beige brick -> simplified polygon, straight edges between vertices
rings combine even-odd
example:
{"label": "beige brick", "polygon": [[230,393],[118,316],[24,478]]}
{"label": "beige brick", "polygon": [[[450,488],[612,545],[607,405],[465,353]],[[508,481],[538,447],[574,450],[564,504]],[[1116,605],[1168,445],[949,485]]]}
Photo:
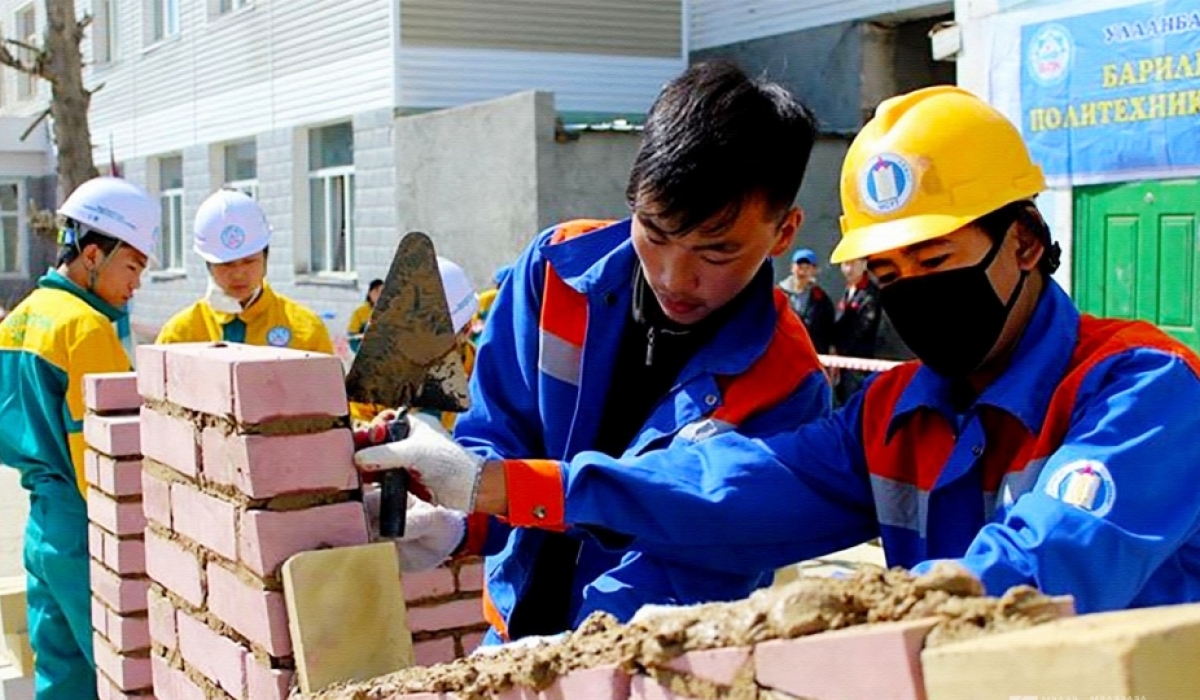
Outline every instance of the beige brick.
{"label": "beige brick", "polygon": [[1200,695],[1200,603],[1089,615],[1057,621],[1026,630],[997,635],[926,650],[922,657],[928,700],[993,700],[1006,697],[1144,697],[1148,700],[1192,700]]}

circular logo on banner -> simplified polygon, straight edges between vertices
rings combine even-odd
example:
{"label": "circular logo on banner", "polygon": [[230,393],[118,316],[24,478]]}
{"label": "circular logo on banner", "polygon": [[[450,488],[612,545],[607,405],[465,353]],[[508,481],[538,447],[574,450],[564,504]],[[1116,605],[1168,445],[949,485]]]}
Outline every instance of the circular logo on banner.
{"label": "circular logo on banner", "polygon": [[246,240],[246,232],[239,226],[231,224],[225,227],[220,234],[220,239],[222,243],[227,249],[236,250],[242,246]]}
{"label": "circular logo on banner", "polygon": [[860,173],[859,184],[860,196],[865,206],[878,214],[887,214],[901,209],[909,202],[915,189],[915,179],[913,170],[903,158],[891,153],[883,153],[871,158]]}
{"label": "circular logo on banner", "polygon": [[1093,460],[1079,460],[1060,467],[1050,478],[1045,488],[1048,495],[1067,504],[1092,513],[1098,517],[1102,517],[1111,511],[1116,497],[1116,487],[1109,470],[1101,462]]}
{"label": "circular logo on banner", "polygon": [[292,336],[291,331],[285,326],[275,326],[269,330],[266,337],[269,345],[277,347],[284,347],[288,345]]}
{"label": "circular logo on banner", "polygon": [[1050,24],[1042,27],[1035,32],[1030,41],[1027,58],[1030,76],[1038,83],[1044,85],[1052,85],[1063,81],[1068,73],[1073,51],[1073,40],[1067,29],[1057,24]]}

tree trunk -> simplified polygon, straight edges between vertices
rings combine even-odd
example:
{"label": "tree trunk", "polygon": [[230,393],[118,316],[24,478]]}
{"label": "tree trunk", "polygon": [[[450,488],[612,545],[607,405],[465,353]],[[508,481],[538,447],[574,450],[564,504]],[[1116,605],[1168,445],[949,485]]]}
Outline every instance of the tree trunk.
{"label": "tree trunk", "polygon": [[60,204],[78,185],[99,175],[94,163],[88,115],[91,95],[83,86],[81,44],[84,28],[77,20],[74,0],[46,0],[48,22],[45,47],[45,72],[51,79],[52,94],[50,106],[54,139],[57,151],[57,193]]}

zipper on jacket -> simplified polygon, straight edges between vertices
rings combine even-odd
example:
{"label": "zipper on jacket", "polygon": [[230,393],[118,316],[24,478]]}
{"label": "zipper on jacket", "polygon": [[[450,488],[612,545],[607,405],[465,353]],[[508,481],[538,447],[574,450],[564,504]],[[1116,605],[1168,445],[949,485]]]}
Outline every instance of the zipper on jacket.
{"label": "zipper on jacket", "polygon": [[652,325],[647,328],[647,344],[645,360],[645,364],[648,368],[653,365],[654,348],[656,333],[656,328]]}

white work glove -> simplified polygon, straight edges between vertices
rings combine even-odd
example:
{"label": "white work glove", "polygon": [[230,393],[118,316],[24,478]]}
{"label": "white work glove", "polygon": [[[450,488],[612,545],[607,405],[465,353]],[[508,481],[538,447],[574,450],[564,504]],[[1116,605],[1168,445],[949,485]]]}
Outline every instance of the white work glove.
{"label": "white work glove", "polygon": [[381,490],[377,487],[368,487],[363,494],[368,517],[369,529],[372,541],[391,540],[396,547],[402,571],[409,572],[420,572],[435,568],[447,560],[462,541],[466,530],[466,515],[461,512],[430,504],[408,494],[405,528],[405,534],[398,538],[381,538],[379,532],[381,501]]}
{"label": "white work glove", "polygon": [[409,488],[416,494],[442,506],[468,513],[473,512],[484,460],[459,446],[433,417],[409,414],[406,418],[410,431],[408,437],[396,442],[364,448],[354,455],[358,469],[366,473],[404,468],[410,475]]}

